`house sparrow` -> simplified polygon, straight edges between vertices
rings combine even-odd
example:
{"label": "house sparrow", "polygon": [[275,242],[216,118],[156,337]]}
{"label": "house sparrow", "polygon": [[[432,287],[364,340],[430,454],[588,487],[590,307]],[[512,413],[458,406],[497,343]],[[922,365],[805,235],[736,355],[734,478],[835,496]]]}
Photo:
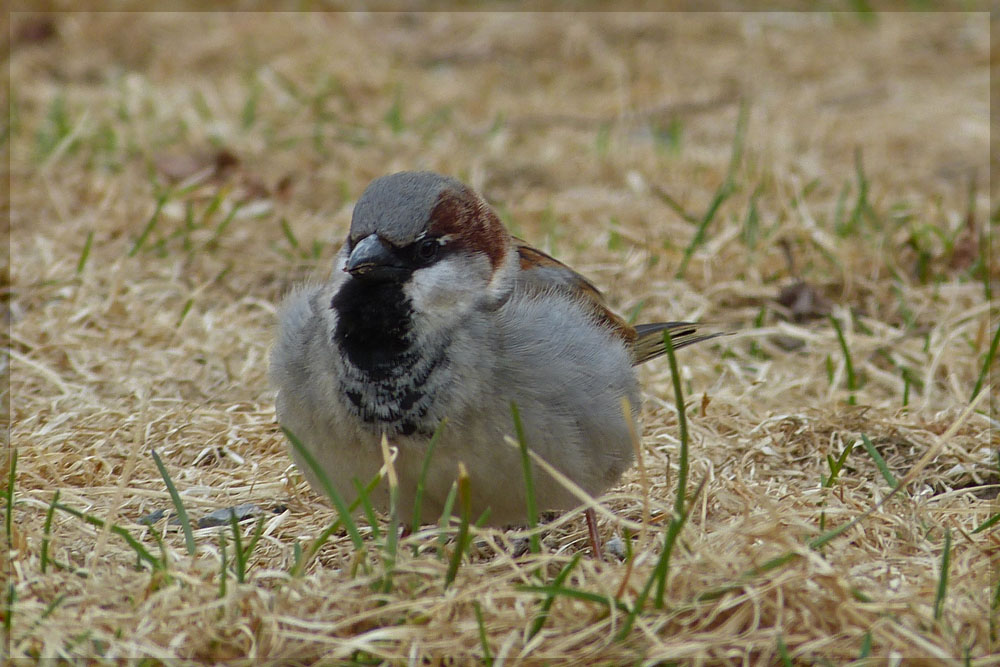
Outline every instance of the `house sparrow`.
{"label": "house sparrow", "polygon": [[[594,497],[613,485],[633,461],[629,419],[636,422],[641,395],[633,366],[666,352],[663,332],[670,329],[675,349],[713,336],[698,335],[690,323],[655,323],[633,327],[606,307],[602,295],[588,280],[546,254],[511,236],[489,205],[469,187],[451,178],[428,172],[402,172],[373,180],[356,204],[349,233],[327,283],[298,288],[284,302],[271,362],[278,421],[303,443],[347,503],[358,495],[353,480],[367,484],[384,464],[380,444],[383,434],[398,448],[399,518],[408,523],[429,440],[443,418],[447,418],[426,476],[422,516],[439,517],[456,476],[456,462],[463,461],[470,478],[472,517],[490,509],[489,523],[500,526],[526,522],[526,498],[520,452],[503,440],[514,433],[511,403],[517,404],[528,447]],[[570,509],[581,503],[560,484],[536,466],[533,475],[537,505],[542,510]],[[315,490],[323,489],[311,469],[292,451],[298,467]],[[381,484],[370,499],[376,508],[388,508],[388,490]],[[632,414],[623,414],[622,397],[627,398]]]}

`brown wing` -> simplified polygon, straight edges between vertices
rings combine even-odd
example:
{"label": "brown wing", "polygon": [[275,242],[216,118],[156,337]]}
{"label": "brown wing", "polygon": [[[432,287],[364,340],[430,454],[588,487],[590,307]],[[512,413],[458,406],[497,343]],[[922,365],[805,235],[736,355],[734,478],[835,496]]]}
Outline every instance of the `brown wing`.
{"label": "brown wing", "polygon": [[590,310],[595,320],[611,329],[627,343],[630,347],[634,347],[637,331],[622,318],[608,308],[600,291],[587,279],[552,257],[515,237],[513,240],[519,257],[521,271],[517,281],[522,285],[534,289],[563,289],[573,294]]}
{"label": "brown wing", "polygon": [[698,334],[698,325],[687,322],[670,322],[645,324],[634,327],[607,307],[603,295],[590,281],[564,264],[520,239],[513,237],[521,268],[518,281],[521,286],[539,290],[552,289],[563,289],[573,294],[590,310],[595,320],[613,331],[631,348],[634,366],[666,353],[665,331],[670,331],[672,344],[675,349],[725,334]]}

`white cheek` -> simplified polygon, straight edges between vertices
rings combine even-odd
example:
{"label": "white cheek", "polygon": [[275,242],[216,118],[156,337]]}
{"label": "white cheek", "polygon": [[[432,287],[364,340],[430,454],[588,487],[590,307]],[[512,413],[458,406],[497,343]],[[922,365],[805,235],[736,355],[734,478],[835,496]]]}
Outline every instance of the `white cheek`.
{"label": "white cheek", "polygon": [[410,299],[416,314],[423,319],[432,327],[450,324],[458,319],[486,298],[491,271],[489,263],[485,258],[461,257],[452,257],[441,260],[429,267],[415,271],[404,287],[404,291]]}

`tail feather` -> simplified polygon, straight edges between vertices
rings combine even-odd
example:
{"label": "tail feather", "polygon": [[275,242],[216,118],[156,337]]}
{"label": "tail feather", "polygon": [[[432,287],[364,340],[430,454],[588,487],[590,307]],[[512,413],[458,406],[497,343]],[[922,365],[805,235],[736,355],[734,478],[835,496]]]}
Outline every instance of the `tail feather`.
{"label": "tail feather", "polygon": [[705,334],[698,334],[698,324],[687,322],[667,322],[636,325],[635,330],[637,335],[633,346],[634,354],[634,366],[665,354],[667,350],[664,331],[669,331],[673,348],[676,349],[728,334],[724,332]]}

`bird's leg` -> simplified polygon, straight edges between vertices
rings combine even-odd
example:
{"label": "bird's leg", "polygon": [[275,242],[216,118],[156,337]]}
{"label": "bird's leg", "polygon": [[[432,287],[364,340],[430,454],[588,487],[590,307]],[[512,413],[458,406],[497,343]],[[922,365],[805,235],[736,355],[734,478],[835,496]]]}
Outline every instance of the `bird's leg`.
{"label": "bird's leg", "polygon": [[602,560],[603,556],[600,538],[597,528],[597,523],[596,514],[593,508],[587,508],[584,513],[586,518],[592,554],[596,560]]}

